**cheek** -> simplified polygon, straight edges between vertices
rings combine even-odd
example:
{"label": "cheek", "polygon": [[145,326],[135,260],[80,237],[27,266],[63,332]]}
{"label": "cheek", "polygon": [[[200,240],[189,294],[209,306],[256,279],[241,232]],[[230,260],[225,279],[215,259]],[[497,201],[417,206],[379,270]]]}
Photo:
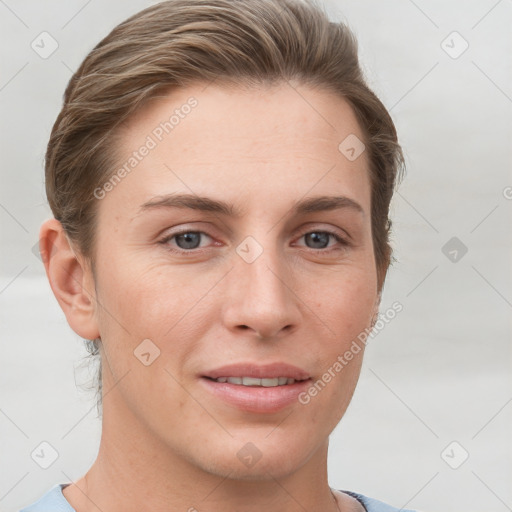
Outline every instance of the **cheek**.
{"label": "cheek", "polygon": [[99,293],[100,332],[105,339],[122,340],[122,345],[118,349],[136,348],[142,340],[149,339],[155,343],[164,355],[172,339],[172,349],[175,356],[180,352],[180,347],[191,349],[196,340],[200,339],[205,324],[200,320],[213,312],[207,310],[207,304],[211,304],[212,294],[207,294],[219,279],[217,272],[190,273],[184,264],[171,268],[159,262],[148,264],[147,260],[134,255],[126,258],[119,257],[117,265],[109,269],[105,266],[100,276],[101,286]]}
{"label": "cheek", "polygon": [[359,268],[351,267],[350,272],[347,268],[332,277],[328,286],[322,294],[317,288],[315,295],[315,311],[322,324],[327,327],[326,334],[311,347],[317,354],[320,372],[314,385],[308,390],[301,403],[311,407],[316,411],[314,415],[322,418],[330,427],[334,427],[341,417],[351,399],[359,377],[365,346],[361,339],[361,333],[368,333],[375,309],[377,297],[375,269],[370,266],[361,265]]}
{"label": "cheek", "polygon": [[319,297],[316,302],[316,312],[321,321],[328,329],[325,336],[316,340],[311,348],[317,355],[319,372],[314,381],[304,394],[299,398],[299,402],[309,414],[317,429],[321,427],[326,433],[331,431],[338,423],[346,410],[355,390],[360,373],[365,348],[365,344],[361,341],[361,333],[368,332],[376,303],[376,281],[360,275],[358,279],[355,275],[351,278],[337,280],[329,286],[329,291]]}
{"label": "cheek", "polygon": [[[106,312],[111,313],[111,318],[105,317],[107,323],[117,319],[135,327],[139,325],[153,325],[149,321],[155,321],[160,317],[159,312],[170,304],[179,305],[179,291],[182,285],[175,279],[169,279],[170,275],[161,274],[158,269],[134,255],[125,255],[121,252],[113,257],[116,261],[116,266],[107,262],[98,272],[100,282],[99,299],[103,301],[103,305]],[[168,314],[172,314],[173,310],[168,308]]]}
{"label": "cheek", "polygon": [[361,268],[358,272],[342,273],[338,276],[332,276],[323,291],[319,289],[311,288],[308,295],[313,298],[317,314],[319,318],[329,330],[336,341],[334,348],[342,349],[344,344],[348,343],[368,327],[372,319],[377,298],[377,288],[374,268],[365,269]]}

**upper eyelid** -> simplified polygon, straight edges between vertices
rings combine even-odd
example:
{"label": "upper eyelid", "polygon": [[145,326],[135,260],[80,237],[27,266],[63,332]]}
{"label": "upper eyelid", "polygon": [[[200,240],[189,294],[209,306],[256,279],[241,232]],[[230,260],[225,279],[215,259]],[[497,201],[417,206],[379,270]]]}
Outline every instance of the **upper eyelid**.
{"label": "upper eyelid", "polygon": [[[342,237],[352,238],[350,234],[344,229],[339,227],[332,227],[328,228],[320,227],[314,227],[321,223],[316,222],[311,222],[306,226],[298,230],[302,235],[312,232],[327,232],[337,234]],[[179,230],[173,233],[168,234],[170,237],[185,233],[192,232],[197,232],[205,234],[212,237],[208,232],[200,228],[188,227],[187,226],[181,229],[176,226],[173,227]]]}
{"label": "upper eyelid", "polygon": [[307,227],[302,230],[298,231],[301,233],[300,236],[304,236],[306,234],[313,232],[325,232],[330,234],[339,236],[341,238],[350,238],[350,235],[344,230],[340,228],[337,229],[333,228],[317,228]]}

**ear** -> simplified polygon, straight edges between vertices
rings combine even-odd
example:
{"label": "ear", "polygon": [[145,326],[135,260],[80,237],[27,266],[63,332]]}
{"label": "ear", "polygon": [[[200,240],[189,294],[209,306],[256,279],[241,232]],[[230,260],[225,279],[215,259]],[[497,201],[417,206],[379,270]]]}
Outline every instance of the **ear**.
{"label": "ear", "polygon": [[70,326],[81,338],[93,340],[99,337],[96,315],[96,301],[93,275],[91,270],[81,255],[76,255],[67,238],[61,223],[55,219],[50,219],[43,223],[40,230],[39,241],[40,252],[51,288]]}
{"label": "ear", "polygon": [[378,319],[379,311],[381,300],[381,292],[378,292],[374,305],[374,307],[372,313],[371,330],[374,326]]}

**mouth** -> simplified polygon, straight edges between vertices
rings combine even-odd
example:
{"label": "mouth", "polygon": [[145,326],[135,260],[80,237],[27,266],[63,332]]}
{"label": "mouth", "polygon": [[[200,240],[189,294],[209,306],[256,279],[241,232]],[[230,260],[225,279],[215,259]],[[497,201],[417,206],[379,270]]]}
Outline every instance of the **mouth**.
{"label": "mouth", "polygon": [[274,387],[291,385],[297,382],[301,382],[308,379],[297,380],[293,378],[287,377],[265,378],[245,377],[220,377],[215,379],[208,377],[204,377],[218,383],[230,383],[228,384],[256,387]]}
{"label": "mouth", "polygon": [[216,399],[221,401],[224,405],[228,405],[244,412],[259,413],[275,413],[294,405],[298,400],[298,395],[307,388],[312,380],[310,376],[306,371],[294,366],[283,363],[276,363],[264,365],[257,365],[253,363],[242,363],[222,367],[207,372],[201,376],[200,380],[210,394]]}

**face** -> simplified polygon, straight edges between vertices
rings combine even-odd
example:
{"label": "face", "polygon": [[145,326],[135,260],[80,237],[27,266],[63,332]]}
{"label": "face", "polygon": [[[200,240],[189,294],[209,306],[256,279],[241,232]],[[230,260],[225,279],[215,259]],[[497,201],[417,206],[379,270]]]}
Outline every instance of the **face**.
{"label": "face", "polygon": [[96,262],[96,320],[102,343],[104,389],[115,389],[104,401],[104,436],[120,436],[135,447],[152,446],[193,466],[218,475],[254,479],[287,474],[302,466],[327,445],[327,438],[347,409],[358,378],[364,349],[353,350],[350,362],[343,357],[359,334],[370,326],[377,302],[377,278],[371,232],[370,186],[367,155],[349,160],[338,147],[350,134],[364,138],[349,104],[331,93],[283,84],[246,90],[204,84],[174,91],[149,103],[124,128],[119,147],[119,177],[99,190]]}

